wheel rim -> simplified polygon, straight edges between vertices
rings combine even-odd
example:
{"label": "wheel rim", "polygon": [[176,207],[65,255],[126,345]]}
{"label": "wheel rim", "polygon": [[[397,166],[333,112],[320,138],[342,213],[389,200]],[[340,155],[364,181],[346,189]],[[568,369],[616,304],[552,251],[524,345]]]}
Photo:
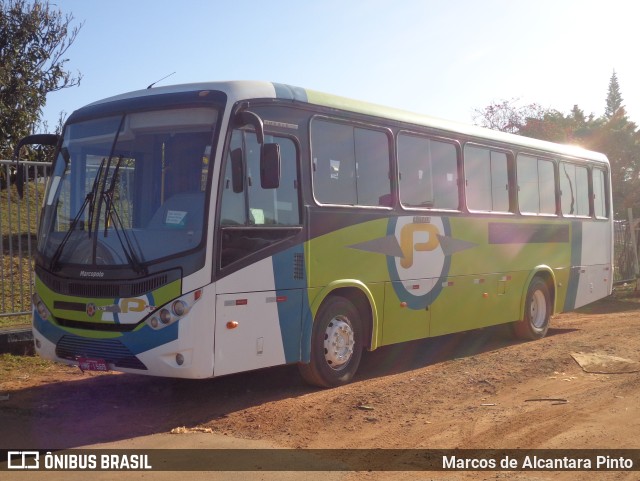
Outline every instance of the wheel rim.
{"label": "wheel rim", "polygon": [[533,293],[530,305],[530,310],[529,312],[532,325],[536,328],[540,329],[544,327],[546,320],[546,312],[547,308],[545,295],[541,290],[537,290]]}
{"label": "wheel rim", "polygon": [[330,368],[337,370],[344,368],[349,362],[353,354],[355,342],[354,332],[347,318],[341,317],[335,317],[329,322],[326,330],[324,343],[325,359]]}

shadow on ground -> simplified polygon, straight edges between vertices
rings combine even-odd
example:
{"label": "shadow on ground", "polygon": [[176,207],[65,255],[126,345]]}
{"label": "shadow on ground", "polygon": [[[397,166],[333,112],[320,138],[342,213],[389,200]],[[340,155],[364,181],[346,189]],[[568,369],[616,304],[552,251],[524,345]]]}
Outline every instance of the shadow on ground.
{"label": "shadow on ground", "polygon": [[[206,423],[210,424],[232,413],[269,402],[306,395],[317,390],[302,382],[295,365],[273,368],[206,380],[182,380],[110,373],[89,377],[78,374],[78,380],[58,382],[54,379],[35,386],[11,392],[10,400],[0,403],[0,424],[3,434],[1,443],[3,448],[48,449],[69,448],[92,444],[123,440],[145,435],[164,433],[181,426],[191,427]],[[488,328],[460,334],[444,336],[385,347],[366,353],[355,381],[359,382],[387,375],[405,372],[446,361],[468,357],[513,345],[514,341],[506,338],[500,329]],[[571,332],[571,329],[551,329],[548,334],[553,336]]]}

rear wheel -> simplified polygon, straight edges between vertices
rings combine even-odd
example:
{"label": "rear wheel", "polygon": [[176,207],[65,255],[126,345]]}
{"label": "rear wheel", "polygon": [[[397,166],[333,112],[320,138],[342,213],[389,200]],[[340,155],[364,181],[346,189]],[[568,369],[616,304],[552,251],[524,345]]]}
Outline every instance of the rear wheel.
{"label": "rear wheel", "polygon": [[545,336],[548,330],[552,307],[551,304],[551,297],[546,282],[539,277],[535,277],[532,281],[527,292],[523,319],[514,324],[514,333],[517,338],[528,340],[532,340],[539,339]]}
{"label": "rear wheel", "polygon": [[311,343],[311,356],[310,363],[298,365],[302,376],[308,383],[322,387],[335,387],[350,382],[358,367],[362,355],[363,343],[363,335],[362,322],[358,310],[350,300],[339,296],[332,296],[325,300],[318,312],[314,321]]}

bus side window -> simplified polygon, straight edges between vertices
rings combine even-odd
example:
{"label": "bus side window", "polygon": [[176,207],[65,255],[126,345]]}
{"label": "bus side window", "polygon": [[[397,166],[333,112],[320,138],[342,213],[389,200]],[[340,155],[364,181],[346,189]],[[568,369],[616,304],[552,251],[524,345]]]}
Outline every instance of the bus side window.
{"label": "bus side window", "polygon": [[244,191],[240,190],[234,189],[234,174],[233,169],[234,165],[232,152],[238,152],[238,149],[242,150],[242,133],[238,130],[234,130],[231,140],[229,150],[226,161],[225,173],[221,180],[220,189],[222,192],[222,196],[220,214],[220,223],[222,226],[229,225],[245,225],[245,212]]}
{"label": "bus side window", "polygon": [[589,216],[589,193],[588,172],[586,167],[577,165],[567,162],[560,162],[560,179],[561,199],[562,213],[566,216]]}
{"label": "bus side window", "polygon": [[356,171],[356,164],[354,148],[354,127],[350,125],[318,119],[312,121],[313,175],[314,194],[317,201],[324,204],[357,205]]}
{"label": "bus side window", "polygon": [[430,142],[432,161],[433,191],[433,207],[443,209],[455,210],[459,209],[458,180],[458,157],[455,145],[439,141],[432,140]]}
{"label": "bus side window", "polygon": [[403,206],[455,210],[459,208],[457,157],[456,147],[452,144],[402,132],[398,137],[398,152],[400,195],[401,202]]}
{"label": "bus side window", "polygon": [[409,207],[434,207],[434,198],[432,176],[431,141],[429,139],[401,133],[398,137],[398,152],[400,199],[402,205]]}
{"label": "bus side window", "polygon": [[355,128],[354,135],[357,181],[357,204],[364,206],[391,206],[390,167],[389,139],[384,132],[369,129]]}
{"label": "bus side window", "polygon": [[281,165],[281,175],[279,187],[272,189],[262,189],[260,179],[260,149],[254,135],[248,135],[246,143],[249,147],[247,158],[247,185],[249,204],[249,224],[273,226],[296,226],[301,224],[298,197],[297,166],[297,152],[294,142],[289,138],[266,135],[265,143],[276,143],[280,145]]}
{"label": "bus side window", "polygon": [[467,206],[471,210],[502,212],[510,212],[509,199],[508,162],[507,155],[502,152],[498,152],[485,148],[467,145],[464,149],[464,161],[465,169]]}
{"label": "bus side window", "polygon": [[320,203],[325,204],[391,207],[390,154],[389,138],[384,131],[358,127],[345,123],[320,119],[314,119],[311,126],[313,157],[313,184],[315,199]]}
{"label": "bus side window", "polygon": [[592,172],[593,182],[593,191],[594,211],[596,218],[599,218],[603,219],[608,217],[607,201],[605,185],[605,171],[595,167]]}
{"label": "bus side window", "polygon": [[519,154],[517,158],[517,169],[519,209],[521,213],[536,214],[556,214],[555,189],[555,170],[553,162],[528,155]]}

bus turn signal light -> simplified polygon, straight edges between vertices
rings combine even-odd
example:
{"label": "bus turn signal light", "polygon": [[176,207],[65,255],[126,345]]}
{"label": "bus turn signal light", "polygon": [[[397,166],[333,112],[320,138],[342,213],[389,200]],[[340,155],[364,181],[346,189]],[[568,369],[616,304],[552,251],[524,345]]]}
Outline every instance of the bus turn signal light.
{"label": "bus turn signal light", "polygon": [[226,325],[227,329],[234,329],[238,327],[239,323],[236,321],[228,321]]}

